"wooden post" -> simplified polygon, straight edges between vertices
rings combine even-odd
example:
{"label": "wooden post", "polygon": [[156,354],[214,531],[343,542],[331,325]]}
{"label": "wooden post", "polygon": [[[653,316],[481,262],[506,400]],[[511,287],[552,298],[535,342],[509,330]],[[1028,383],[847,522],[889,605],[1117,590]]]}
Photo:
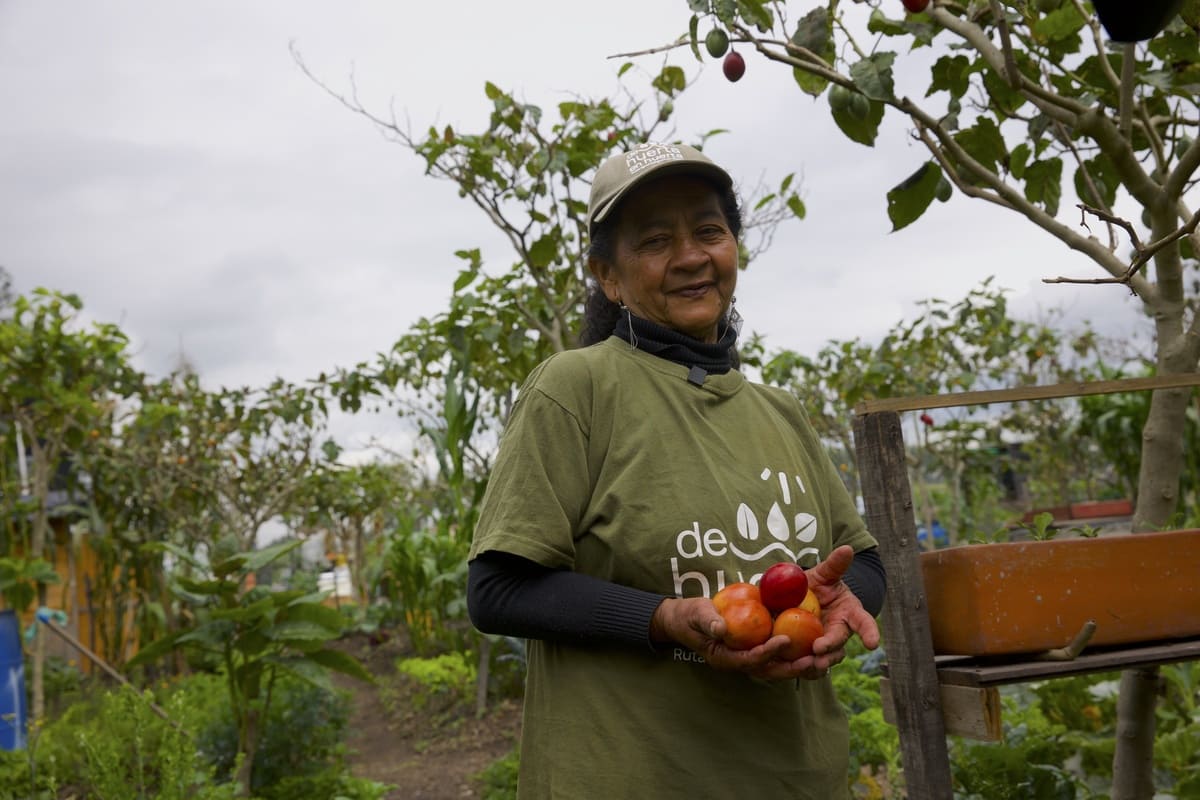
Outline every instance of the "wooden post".
{"label": "wooden post", "polygon": [[880,555],[887,573],[887,593],[884,608],[884,641],[900,743],[907,796],[924,800],[951,800],[953,796],[948,751],[920,560],[910,483],[899,415],[893,411],[857,415],[854,422],[855,443],[868,527],[879,542]]}

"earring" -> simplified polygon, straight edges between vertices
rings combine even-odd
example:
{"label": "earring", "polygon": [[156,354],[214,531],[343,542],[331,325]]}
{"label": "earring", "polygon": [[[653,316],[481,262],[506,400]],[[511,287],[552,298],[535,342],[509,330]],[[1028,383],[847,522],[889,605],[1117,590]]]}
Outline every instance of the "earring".
{"label": "earring", "polygon": [[743,325],[743,319],[736,307],[736,295],[731,298],[730,305],[725,318],[726,332],[731,326],[736,334],[740,335]]}
{"label": "earring", "polygon": [[629,330],[630,342],[630,349],[637,349],[637,338],[633,328],[631,311],[622,301],[619,305],[620,310],[624,311],[627,318],[627,325]]}

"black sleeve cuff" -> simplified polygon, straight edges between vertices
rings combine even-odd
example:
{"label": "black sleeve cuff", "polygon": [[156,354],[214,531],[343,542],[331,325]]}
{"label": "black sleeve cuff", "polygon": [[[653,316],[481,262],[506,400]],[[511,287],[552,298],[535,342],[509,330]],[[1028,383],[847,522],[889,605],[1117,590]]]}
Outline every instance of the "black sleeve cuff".
{"label": "black sleeve cuff", "polygon": [[842,580],[859,599],[866,611],[874,617],[880,614],[886,594],[886,577],[885,570],[877,549],[873,547],[856,553],[854,560]]}
{"label": "black sleeve cuff", "polygon": [[472,622],[481,632],[530,638],[563,641],[578,644],[612,644],[650,647],[650,620],[664,596],[624,586],[572,571],[551,569],[519,556],[497,551],[486,551],[470,562],[468,574],[468,611]]}

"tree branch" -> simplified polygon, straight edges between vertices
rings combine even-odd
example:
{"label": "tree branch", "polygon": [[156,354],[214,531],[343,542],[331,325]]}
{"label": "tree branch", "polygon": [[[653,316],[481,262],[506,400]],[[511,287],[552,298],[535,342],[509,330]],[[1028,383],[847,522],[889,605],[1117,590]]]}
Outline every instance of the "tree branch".
{"label": "tree branch", "polygon": [[[1144,266],[1162,250],[1195,231],[1200,222],[1200,211],[1193,215],[1189,222],[1172,233],[1144,246],[1131,223],[1106,211],[1081,203],[1076,205],[1085,215],[1090,214],[1112,225],[1120,227],[1126,231],[1136,254],[1123,275],[1107,278],[1085,279],[1064,278],[1042,279],[1046,283],[1071,283],[1100,284],[1117,283],[1127,285],[1134,292],[1132,282]],[[1080,221],[1086,228],[1086,221]]]}

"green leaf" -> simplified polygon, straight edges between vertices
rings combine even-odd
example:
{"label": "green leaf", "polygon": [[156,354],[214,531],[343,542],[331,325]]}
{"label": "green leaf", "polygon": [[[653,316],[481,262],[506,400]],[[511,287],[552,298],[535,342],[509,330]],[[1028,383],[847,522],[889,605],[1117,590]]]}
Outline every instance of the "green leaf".
{"label": "green leaf", "polygon": [[529,254],[530,266],[536,269],[544,269],[552,263],[558,254],[558,236],[552,232],[542,236],[530,247]]}
{"label": "green leaf", "polygon": [[822,55],[832,48],[832,24],[827,9],[822,6],[818,6],[799,20],[797,27],[791,38],[792,44],[810,51],[815,54]]}
{"label": "green leaf", "polygon": [[307,654],[308,659],[325,668],[334,670],[366,682],[375,683],[375,677],[363,667],[359,661],[347,653],[335,650],[325,649],[319,649]]}
{"label": "green leaf", "polygon": [[1008,162],[1008,169],[1013,176],[1018,179],[1022,179],[1024,175],[1026,165],[1031,155],[1030,147],[1027,143],[1023,142],[1014,148],[1009,157]]}
{"label": "green leaf", "polygon": [[1058,158],[1052,158],[1041,161],[1036,161],[1027,168],[1025,174],[1025,197],[1032,202],[1040,203],[1051,216],[1056,215],[1061,197],[1062,161]]}
{"label": "green leaf", "polygon": [[969,88],[969,79],[973,69],[970,61],[966,56],[960,55],[940,57],[931,68],[932,79],[925,96],[929,96],[938,91],[948,91],[953,98],[961,98]]}
{"label": "green leaf", "polygon": [[494,101],[502,96],[503,92],[495,85],[489,81],[490,82],[485,82],[485,94],[488,99]]}
{"label": "green leaf", "polygon": [[934,161],[928,161],[920,166],[915,172],[887,193],[888,207],[888,215],[893,224],[893,231],[900,230],[918,219],[927,209],[935,198],[939,182],[942,178],[942,170]]}
{"label": "green leaf", "polygon": [[743,19],[756,27],[760,32],[765,33],[771,30],[774,20],[773,14],[767,6],[767,0],[737,0],[737,9]]}
{"label": "green leaf", "polygon": [[689,20],[689,44],[693,54],[697,61],[702,61],[702,57],[698,45],[698,31],[699,17],[694,13]]}
{"label": "green leaf", "polygon": [[302,621],[322,626],[336,635],[340,635],[347,626],[347,620],[341,612],[334,608],[311,602],[289,605],[282,613],[280,621]]}
{"label": "green leaf", "polygon": [[660,92],[668,96],[672,96],[686,88],[686,75],[683,69],[674,65],[669,65],[664,67],[660,73],[651,82],[652,86]]}
{"label": "green leaf", "polygon": [[276,624],[264,630],[264,635],[275,642],[284,644],[328,641],[338,635],[336,631],[332,631],[326,626],[303,620],[291,620]]}
{"label": "green leaf", "polygon": [[871,100],[894,100],[894,87],[892,68],[896,53],[884,51],[875,53],[851,66],[850,75],[858,89]]}
{"label": "green leaf", "polygon": [[868,146],[873,146],[878,133],[878,129],[884,114],[884,106],[882,102],[870,100],[868,113],[864,119],[857,118],[846,109],[830,109],[835,122],[845,135],[853,141]]}
{"label": "green leaf", "polygon": [[[1112,208],[1116,201],[1116,193],[1121,181],[1110,158],[1103,153],[1085,162],[1076,168],[1073,182],[1077,196],[1084,202],[1095,207]],[[1100,195],[1096,198],[1092,185]]]}
{"label": "green leaf", "polygon": [[225,620],[237,623],[246,623],[265,619],[274,609],[274,601],[268,597],[245,606],[230,608],[215,609],[209,612],[210,618],[216,620]]}
{"label": "green leaf", "polygon": [[1032,26],[1037,37],[1053,42],[1061,41],[1077,35],[1087,22],[1078,12],[1073,3],[1064,2],[1060,8],[1038,19]]}
{"label": "green leaf", "polygon": [[471,270],[464,270],[459,273],[453,285],[453,292],[458,293],[472,282],[478,277],[477,273]]}
{"label": "green leaf", "polygon": [[219,580],[200,580],[183,576],[175,578],[174,583],[177,587],[190,594],[204,596],[216,596],[232,594],[237,591],[237,584],[231,581]]}
{"label": "green leaf", "polygon": [[244,568],[247,572],[255,572],[304,544],[301,540],[290,540],[248,553],[245,561]]}
{"label": "green leaf", "polygon": [[991,117],[983,116],[977,119],[975,125],[970,128],[958,132],[954,137],[963,149],[983,167],[994,172],[998,164],[1004,161],[1007,154],[1005,143],[998,127]]}
{"label": "green leaf", "polygon": [[810,96],[817,97],[825,90],[829,83],[826,79],[798,67],[793,67],[793,78],[801,90]]}
{"label": "green leaf", "polygon": [[787,206],[792,212],[796,218],[801,219],[805,218],[806,214],[806,207],[801,199],[798,195],[792,194],[787,200]]}
{"label": "green leaf", "polygon": [[282,670],[318,688],[333,692],[334,688],[328,670],[312,660],[308,655],[294,658],[269,658],[265,660]]}
{"label": "green leaf", "polygon": [[878,7],[872,10],[868,23],[868,31],[872,33],[878,33],[887,36],[897,36],[905,34],[909,32],[903,22],[888,18]]}

